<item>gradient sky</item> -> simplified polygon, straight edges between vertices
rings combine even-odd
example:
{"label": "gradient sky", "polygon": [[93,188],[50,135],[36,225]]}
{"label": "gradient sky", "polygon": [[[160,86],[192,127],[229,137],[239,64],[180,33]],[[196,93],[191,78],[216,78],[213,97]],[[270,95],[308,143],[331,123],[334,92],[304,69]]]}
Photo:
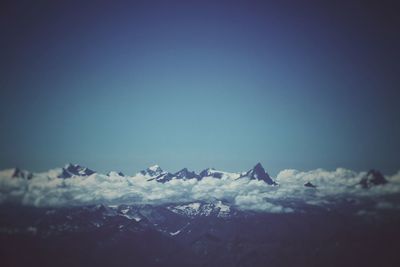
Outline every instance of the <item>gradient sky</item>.
{"label": "gradient sky", "polygon": [[400,20],[394,2],[376,1],[376,5],[367,5],[362,1],[322,3],[327,1],[132,1],[61,1],[11,1],[0,8],[1,41],[0,46],[0,169],[16,166],[34,171],[41,171],[71,162],[78,163],[99,171],[120,170],[130,174],[155,163],[171,172],[185,166],[198,171],[208,166],[231,171],[245,171],[260,161],[272,175],[285,168],[294,168],[302,170],[343,167],[358,170],[377,168],[389,175],[400,169],[400,107],[399,103],[400,67]]}

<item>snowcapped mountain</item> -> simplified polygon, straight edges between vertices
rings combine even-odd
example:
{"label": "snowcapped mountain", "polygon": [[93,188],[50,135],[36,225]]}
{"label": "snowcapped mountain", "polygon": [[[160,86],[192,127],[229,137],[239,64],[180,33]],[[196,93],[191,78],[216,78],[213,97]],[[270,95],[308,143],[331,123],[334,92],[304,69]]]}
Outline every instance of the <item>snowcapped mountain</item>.
{"label": "snowcapped mountain", "polygon": [[240,177],[240,174],[238,173],[233,173],[222,171],[217,170],[213,168],[208,168],[199,173],[200,178],[210,177],[214,178],[223,179],[236,179]]}
{"label": "snowcapped mountain", "polygon": [[180,179],[184,180],[191,179],[196,178],[194,179],[200,180],[205,177],[219,178],[235,178],[239,177],[239,174],[220,171],[210,168],[204,170],[199,174],[197,174],[193,171],[189,171],[186,167],[177,172],[173,174],[169,172],[163,170],[160,166],[155,165],[141,171],[136,175],[142,176],[148,178],[148,181],[156,180],[158,182],[164,183],[169,181],[173,179]]}
{"label": "snowcapped mountain", "polygon": [[156,180],[158,182],[164,183],[171,180],[174,176],[174,175],[168,172],[162,170],[162,168],[158,165],[154,165],[152,166],[147,168],[147,169],[141,171],[136,175],[146,177],[148,181]]}
{"label": "snowcapped mountain", "polygon": [[205,216],[210,216],[212,215],[218,217],[227,217],[231,215],[231,208],[228,204],[224,204],[222,201],[218,201],[214,203],[207,203],[195,202],[181,205],[173,206],[168,207],[168,209],[178,214],[190,217]]}
{"label": "snowcapped mountain", "polygon": [[155,165],[151,166],[146,169],[139,172],[142,176],[155,177],[159,176],[160,175],[164,172],[159,165]]}
{"label": "snowcapped mountain", "polygon": [[173,179],[183,179],[181,180],[195,179],[200,180],[206,177],[221,179],[236,179],[240,177],[240,173],[233,173],[222,171],[217,170],[213,168],[208,168],[204,170],[198,174],[193,171],[190,171],[186,168],[184,168],[179,171],[175,173],[171,173],[163,170],[160,166],[155,165],[139,172],[136,176],[141,176],[147,178],[148,182],[154,180],[158,182],[164,183],[172,180]]}
{"label": "snowcapped mountain", "polygon": [[[177,172],[172,174],[172,173],[163,170],[157,165],[153,165],[155,166],[150,167],[145,170],[141,171],[140,174],[144,176],[149,177],[148,181],[155,180],[158,182],[164,183],[169,181],[173,179],[180,179],[185,180],[194,178],[199,180],[204,177],[201,177],[203,176],[197,174],[193,171],[189,171],[186,167]],[[217,176],[221,176],[222,178],[222,172],[220,175],[215,175]]]}
{"label": "snowcapped mountain", "polygon": [[257,163],[253,168],[241,176],[244,177],[248,177],[251,179],[261,180],[265,182],[270,185],[277,185],[277,183],[273,180],[272,179],[265,170],[261,163]]}
{"label": "snowcapped mountain", "polygon": [[58,174],[58,178],[69,178],[73,176],[87,176],[91,175],[95,173],[96,172],[86,167],[83,167],[77,164],[73,164],[69,163],[70,164],[66,164],[62,170],[62,172],[59,176]]}
{"label": "snowcapped mountain", "polygon": [[155,178],[149,179],[149,181],[154,179],[158,182],[164,183],[169,181],[173,179],[174,177],[174,175],[168,172],[164,172]]}

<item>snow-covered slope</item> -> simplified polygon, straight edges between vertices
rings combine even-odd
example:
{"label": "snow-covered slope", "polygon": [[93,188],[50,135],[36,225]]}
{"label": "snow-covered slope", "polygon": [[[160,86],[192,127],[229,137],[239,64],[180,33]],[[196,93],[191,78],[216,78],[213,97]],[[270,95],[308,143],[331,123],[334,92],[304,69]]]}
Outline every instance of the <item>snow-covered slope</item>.
{"label": "snow-covered slope", "polygon": [[227,217],[231,215],[231,208],[229,204],[225,204],[221,201],[217,201],[214,203],[208,203],[194,202],[186,204],[168,207],[168,209],[175,213],[190,217],[204,216],[208,216],[213,215],[219,217]]}
{"label": "snow-covered slope", "polygon": [[159,165],[153,165],[144,170],[140,171],[137,175],[140,175],[148,177],[156,177],[162,174],[163,172],[163,171]]}
{"label": "snow-covered slope", "polygon": [[240,177],[240,173],[233,173],[217,170],[213,168],[208,168],[204,170],[199,174],[201,178],[209,177],[221,179],[236,179]]}

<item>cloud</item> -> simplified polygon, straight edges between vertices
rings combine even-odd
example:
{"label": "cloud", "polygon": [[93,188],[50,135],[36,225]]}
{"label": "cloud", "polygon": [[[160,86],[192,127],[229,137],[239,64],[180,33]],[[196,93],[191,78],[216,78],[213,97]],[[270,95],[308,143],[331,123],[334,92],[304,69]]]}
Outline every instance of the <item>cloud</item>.
{"label": "cloud", "polygon": [[387,178],[389,182],[393,183],[400,184],[400,171],[397,172],[397,173],[391,176],[385,177]]}
{"label": "cloud", "polygon": [[[343,201],[356,198],[360,201],[379,197],[381,202],[376,202],[376,209],[386,209],[399,206],[388,200],[382,201],[382,197],[400,194],[400,172],[386,178],[390,181],[387,185],[377,186],[366,190],[356,185],[365,173],[339,168],[333,171],[320,169],[304,172],[293,170],[282,170],[275,179],[280,184],[276,186],[268,185],[262,181],[245,179],[221,179],[206,177],[199,181],[195,179],[186,180],[174,179],[165,183],[160,183],[156,181],[147,181],[145,177],[123,177],[116,175],[93,174],[85,177],[74,176],[65,180],[42,174],[36,175],[33,179],[13,178],[4,174],[0,176],[0,203],[13,202],[36,206],[59,206],[97,204],[101,203],[110,204],[151,204],[156,205],[172,203],[187,203],[193,201],[199,201],[212,202],[216,200],[223,200],[236,205],[239,209],[280,213],[295,211],[300,204],[324,206],[334,204],[338,201]],[[317,188],[308,188],[303,185],[308,182],[313,183]]]}
{"label": "cloud", "polygon": [[352,186],[358,183],[363,175],[365,175],[365,172],[358,173],[347,169],[342,168],[338,168],[333,171],[329,171],[322,169],[318,169],[305,172],[301,172],[296,170],[284,170],[279,173],[276,180],[280,183],[285,184],[289,183],[290,184],[296,183],[297,184],[303,184],[310,182],[319,187],[335,187]]}

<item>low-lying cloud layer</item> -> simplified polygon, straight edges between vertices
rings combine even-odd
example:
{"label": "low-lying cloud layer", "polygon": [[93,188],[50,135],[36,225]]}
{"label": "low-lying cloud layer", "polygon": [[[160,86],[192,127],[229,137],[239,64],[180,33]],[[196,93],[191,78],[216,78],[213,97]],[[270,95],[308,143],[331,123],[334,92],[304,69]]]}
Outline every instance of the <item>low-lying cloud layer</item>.
{"label": "low-lying cloud layer", "polygon": [[[321,169],[304,172],[293,170],[282,170],[275,179],[277,186],[269,185],[259,180],[251,180],[245,177],[237,179],[227,177],[221,178],[205,177],[201,180],[193,179],[184,180],[176,179],[163,183],[149,180],[144,176],[124,177],[114,173],[109,176],[97,173],[87,176],[76,176],[66,179],[51,177],[47,174],[36,175],[33,179],[11,177],[7,172],[0,172],[0,203],[11,202],[36,206],[56,206],[101,204],[150,204],[157,205],[171,203],[186,203],[196,201],[212,202],[218,200],[222,200],[236,205],[239,209],[272,212],[294,212],[300,204],[325,207],[350,199],[355,203],[359,201],[372,201],[375,209],[399,209],[400,205],[392,201],[390,197],[400,195],[400,172],[392,176],[385,177],[389,183],[365,189],[361,188],[358,183],[366,173],[361,173],[339,168],[333,171],[328,171]],[[307,187],[303,185],[308,182],[312,183],[316,188]]]}

